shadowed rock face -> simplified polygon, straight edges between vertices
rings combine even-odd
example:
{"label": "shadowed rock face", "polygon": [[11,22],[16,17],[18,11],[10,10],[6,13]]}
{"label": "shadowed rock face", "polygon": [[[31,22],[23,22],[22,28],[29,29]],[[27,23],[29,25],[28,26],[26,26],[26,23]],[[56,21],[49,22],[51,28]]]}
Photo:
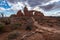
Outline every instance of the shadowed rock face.
{"label": "shadowed rock face", "polygon": [[20,9],[17,13],[18,18],[19,17],[24,15],[23,14]]}
{"label": "shadowed rock face", "polygon": [[33,11],[29,11],[29,15],[32,16],[33,16]]}
{"label": "shadowed rock face", "polygon": [[13,14],[9,17],[17,17],[17,15]]}

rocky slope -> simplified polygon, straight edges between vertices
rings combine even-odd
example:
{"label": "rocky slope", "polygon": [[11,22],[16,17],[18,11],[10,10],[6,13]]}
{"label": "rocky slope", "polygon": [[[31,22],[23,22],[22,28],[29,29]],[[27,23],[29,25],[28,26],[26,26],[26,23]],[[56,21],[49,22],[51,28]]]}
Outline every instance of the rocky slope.
{"label": "rocky slope", "polygon": [[14,14],[7,18],[0,18],[0,40],[60,40],[60,17],[52,17],[44,16],[41,12],[35,11],[34,10],[28,11],[28,10],[25,6],[24,11],[24,13],[22,13],[20,9],[17,13],[18,14]]}

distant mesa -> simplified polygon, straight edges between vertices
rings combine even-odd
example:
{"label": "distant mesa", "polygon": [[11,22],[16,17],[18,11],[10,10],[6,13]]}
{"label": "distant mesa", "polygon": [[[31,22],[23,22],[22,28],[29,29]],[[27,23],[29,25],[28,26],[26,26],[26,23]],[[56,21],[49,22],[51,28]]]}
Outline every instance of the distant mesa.
{"label": "distant mesa", "polygon": [[[23,14],[21,10],[20,9],[15,16],[15,14],[13,15],[10,16],[16,17],[27,16],[29,17],[34,16],[44,16],[43,13],[39,12],[40,11],[30,10],[30,12],[26,6],[25,5],[23,12],[24,12]],[[34,12],[34,13],[33,14],[33,12]]]}

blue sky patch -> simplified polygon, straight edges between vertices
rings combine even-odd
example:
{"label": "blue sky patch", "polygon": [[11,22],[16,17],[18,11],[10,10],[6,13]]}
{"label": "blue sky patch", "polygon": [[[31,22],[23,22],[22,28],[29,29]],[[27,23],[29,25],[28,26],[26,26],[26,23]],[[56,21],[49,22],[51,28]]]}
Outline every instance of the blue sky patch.
{"label": "blue sky patch", "polygon": [[4,1],[0,1],[0,7],[2,7],[6,9],[12,7],[10,6],[9,5],[7,2],[8,1],[2,0]]}

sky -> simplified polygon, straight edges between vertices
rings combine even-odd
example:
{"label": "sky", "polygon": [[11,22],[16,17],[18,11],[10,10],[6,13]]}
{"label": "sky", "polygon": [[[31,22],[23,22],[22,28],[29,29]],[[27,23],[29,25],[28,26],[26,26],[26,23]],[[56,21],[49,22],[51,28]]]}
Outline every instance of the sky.
{"label": "sky", "polygon": [[0,0],[0,13],[4,13],[5,16],[10,16],[12,14],[16,14],[18,10],[23,10],[23,9],[25,6],[25,4],[28,8],[28,10],[33,10],[40,11],[46,16],[60,16],[60,0]]}

